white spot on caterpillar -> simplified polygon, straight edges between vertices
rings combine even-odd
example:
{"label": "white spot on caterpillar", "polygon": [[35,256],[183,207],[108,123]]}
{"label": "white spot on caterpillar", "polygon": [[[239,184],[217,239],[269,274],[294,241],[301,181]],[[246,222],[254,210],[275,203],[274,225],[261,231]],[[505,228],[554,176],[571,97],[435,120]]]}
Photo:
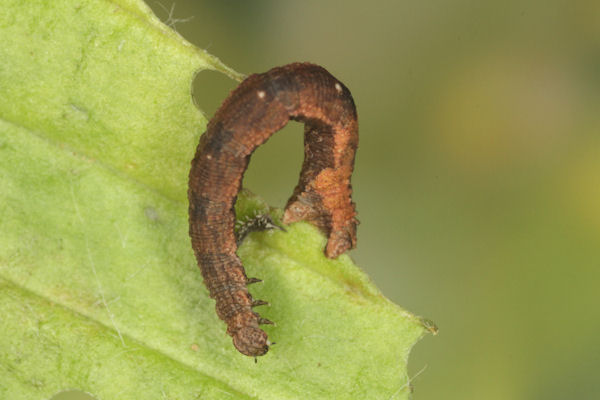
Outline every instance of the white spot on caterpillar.
{"label": "white spot on caterpillar", "polygon": [[336,81],[335,85],[335,89],[339,92],[341,93],[342,91],[342,86],[338,83]]}
{"label": "white spot on caterpillar", "polygon": [[212,159],[212,155],[208,154],[207,153],[206,157],[209,161],[210,160]]}
{"label": "white spot on caterpillar", "polygon": [[266,95],[267,94],[263,91],[258,91],[257,94],[260,99],[264,99]]}

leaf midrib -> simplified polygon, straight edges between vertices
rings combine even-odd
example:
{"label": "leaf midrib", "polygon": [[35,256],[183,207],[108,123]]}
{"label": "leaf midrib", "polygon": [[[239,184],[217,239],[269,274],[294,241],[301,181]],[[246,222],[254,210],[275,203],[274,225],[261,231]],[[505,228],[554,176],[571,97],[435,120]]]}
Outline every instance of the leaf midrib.
{"label": "leaf midrib", "polygon": [[[147,349],[152,352],[177,363],[187,368],[195,373],[199,373],[228,388],[233,392],[255,399],[256,397],[252,396],[233,387],[229,383],[218,378],[208,373],[201,369],[198,369],[192,365],[165,352],[148,344],[144,341],[137,339],[133,334],[120,331],[120,335],[129,341],[137,344],[141,347]],[[11,279],[0,273],[0,279],[6,282],[31,297],[36,297],[44,300],[49,303],[57,306],[77,316],[101,326],[104,330],[116,333],[116,329],[97,319],[87,314],[83,313],[79,310],[65,303],[57,301],[43,294],[21,285]]]}

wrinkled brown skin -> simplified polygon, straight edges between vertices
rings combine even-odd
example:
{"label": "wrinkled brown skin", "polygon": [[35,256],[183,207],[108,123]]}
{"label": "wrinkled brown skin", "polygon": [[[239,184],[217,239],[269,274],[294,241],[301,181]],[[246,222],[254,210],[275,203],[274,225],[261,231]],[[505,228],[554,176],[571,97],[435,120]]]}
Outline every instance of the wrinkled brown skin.
{"label": "wrinkled brown skin", "polygon": [[358,126],[356,109],[350,91],[321,66],[305,63],[294,63],[249,76],[226,99],[209,124],[198,145],[189,176],[189,217],[192,246],[211,297],[215,299],[217,315],[228,325],[227,333],[233,337],[234,346],[243,354],[254,357],[266,354],[270,344],[265,333],[258,325],[271,322],[262,318],[251,308],[262,303],[253,300],[247,289],[247,284],[252,282],[247,276],[240,260],[236,254],[237,247],[234,229],[236,218],[234,206],[251,154],[274,133],[286,125],[290,119],[304,122],[305,157],[298,184],[286,206],[283,222],[287,224],[303,220],[316,225],[328,238],[324,254],[331,259],[356,246],[356,210],[351,198],[352,189],[350,183],[358,140]]}

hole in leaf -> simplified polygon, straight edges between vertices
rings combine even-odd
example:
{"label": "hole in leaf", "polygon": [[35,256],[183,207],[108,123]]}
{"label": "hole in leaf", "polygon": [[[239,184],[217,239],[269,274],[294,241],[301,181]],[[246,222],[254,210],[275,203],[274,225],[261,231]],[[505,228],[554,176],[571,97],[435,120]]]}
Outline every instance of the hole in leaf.
{"label": "hole in leaf", "polygon": [[192,90],[192,95],[197,106],[204,114],[209,121],[222,103],[232,90],[238,86],[238,82],[228,77],[222,73],[208,70],[205,70],[198,73],[193,81]]}
{"label": "hole in leaf", "polygon": [[88,393],[78,390],[66,390],[58,393],[48,400],[98,400]]}

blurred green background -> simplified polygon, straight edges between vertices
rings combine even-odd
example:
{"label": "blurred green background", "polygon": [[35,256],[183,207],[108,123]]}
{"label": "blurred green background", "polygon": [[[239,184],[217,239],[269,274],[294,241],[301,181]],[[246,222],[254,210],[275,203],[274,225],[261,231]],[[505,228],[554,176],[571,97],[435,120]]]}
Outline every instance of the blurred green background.
{"label": "blurred green background", "polygon": [[[322,64],[351,89],[358,107],[361,136],[353,183],[360,221],[358,248],[351,255],[388,297],[414,313],[433,319],[441,328],[438,337],[427,337],[415,347],[410,363],[416,399],[600,399],[600,170],[600,1],[316,1],[178,0],[173,10],[171,0],[147,1],[157,14],[197,47],[204,48],[241,73],[263,72],[272,67],[294,61],[309,61]],[[244,184],[274,205],[283,206],[296,183],[302,159],[302,126],[296,123],[274,137],[254,155]],[[201,72],[194,85],[195,100],[210,117],[236,83],[217,73]]]}

